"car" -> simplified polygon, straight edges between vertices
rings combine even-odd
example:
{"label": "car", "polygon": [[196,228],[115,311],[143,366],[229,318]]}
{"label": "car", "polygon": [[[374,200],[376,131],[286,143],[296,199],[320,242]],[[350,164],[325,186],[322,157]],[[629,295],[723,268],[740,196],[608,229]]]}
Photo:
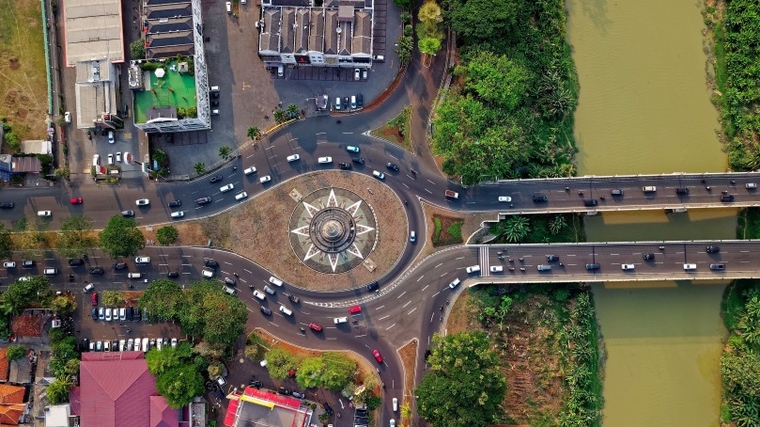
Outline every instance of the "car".
{"label": "car", "polygon": [[83,353],[84,352],[89,350],[89,344],[90,342],[88,338],[83,338],[81,342],[80,349]]}
{"label": "car", "polygon": [[499,196],[498,198],[498,202],[511,202],[512,200],[513,199],[509,196]]}
{"label": "car", "polygon": [[[357,106],[361,108],[362,106],[363,108],[363,96],[360,92],[358,95],[357,93]],[[367,76],[367,71],[365,70],[363,71],[364,75],[364,79],[366,80]]]}
{"label": "car", "polygon": [[70,259],[68,260],[68,264],[71,266],[77,266],[84,265],[84,260],[80,258],[76,258],[78,259]]}
{"label": "car", "polygon": [[291,155],[286,157],[286,160],[289,162],[294,162],[300,160],[300,155],[298,154],[293,154]]}
{"label": "car", "polygon": [[542,202],[547,202],[548,199],[546,195],[538,193],[536,195],[535,193],[532,197],[533,202],[539,203]]}
{"label": "car", "polygon": [[611,190],[611,195],[614,196],[622,196],[624,195],[624,191],[621,189],[615,189]]}
{"label": "car", "polygon": [[104,269],[99,267],[94,268],[90,269],[89,273],[92,275],[103,275],[104,273]]}
{"label": "car", "polygon": [[26,268],[30,268],[35,266],[35,261],[33,260],[22,260],[22,267]]}
{"label": "car", "polygon": [[114,132],[109,130],[108,133],[108,140],[109,144],[113,144],[115,143],[115,139]]}
{"label": "car", "polygon": [[341,104],[341,99],[340,97],[336,97],[335,104],[334,103],[334,108],[336,111],[340,111],[342,107]]}
{"label": "car", "polygon": [[557,255],[548,255],[546,256],[547,262],[554,262],[559,261],[559,256]]}
{"label": "car", "polygon": [[211,182],[212,184],[220,181],[223,180],[223,175],[219,174],[212,176],[210,180],[210,184]]}
{"label": "car", "polygon": [[349,314],[357,314],[361,313],[361,307],[357,305],[358,306],[353,306],[348,309]]}
{"label": "car", "polygon": [[315,105],[317,110],[326,110],[328,107],[329,100],[328,96],[325,94],[315,98]]}
{"label": "car", "polygon": [[123,156],[123,163],[126,164],[130,164],[130,160],[131,158],[129,152],[125,152]]}
{"label": "car", "polygon": [[213,199],[209,196],[204,196],[196,199],[196,203],[199,205],[204,205],[210,203],[212,200]]}
{"label": "car", "polygon": [[202,276],[206,278],[213,278],[214,276],[214,270],[208,269],[209,268],[204,268],[202,271]]}
{"label": "car", "polygon": [[291,392],[289,390],[282,386],[280,386],[278,390],[278,393],[287,396],[291,394]]}
{"label": "car", "polygon": [[179,277],[179,273],[176,271],[171,271],[167,272],[167,277],[170,278],[177,278]]}
{"label": "car", "polygon": [[136,206],[140,207],[141,206],[148,206],[150,203],[149,199],[145,198],[141,199],[136,200]]}
{"label": "car", "polygon": [[465,268],[466,272],[466,273],[470,274],[480,272],[480,266],[478,265],[474,265]]}
{"label": "car", "polygon": [[262,305],[260,307],[260,311],[265,315],[272,315],[272,310]]}
{"label": "car", "polygon": [[105,308],[103,307],[99,307],[98,310],[98,319],[101,320],[105,320]]}
{"label": "car", "polygon": [[90,283],[83,288],[83,292],[86,293],[92,291],[94,288],[94,284],[92,283]]}
{"label": "car", "polygon": [[259,381],[255,380],[251,380],[249,383],[249,385],[256,388],[260,388],[263,387],[263,383]]}
{"label": "car", "polygon": [[347,317],[337,317],[339,318],[334,318],[334,322],[337,326],[337,324],[347,323],[348,320]]}
{"label": "car", "polygon": [[380,353],[376,348],[372,353],[378,363],[382,363],[383,361],[383,359]]}
{"label": "car", "polygon": [[209,258],[204,258],[204,265],[207,267],[213,268],[214,269],[219,267],[219,263],[213,259]]}
{"label": "car", "polygon": [[697,265],[693,263],[685,263],[684,262],[683,267],[685,271],[690,271],[695,270],[697,269]]}
{"label": "car", "polygon": [[114,155],[110,153],[107,156],[107,164],[110,165],[114,165]]}
{"label": "car", "polygon": [[643,253],[642,258],[643,256],[643,260],[647,261],[654,260],[654,254],[652,253]]}
{"label": "car", "polygon": [[503,272],[504,267],[502,266],[490,266],[490,272],[495,273]]}
{"label": "car", "polygon": [[676,190],[676,194],[679,195],[688,195],[690,191],[689,190],[688,188],[684,187],[677,187]]}
{"label": "car", "polygon": [[130,272],[127,274],[127,278],[135,280],[140,279],[142,276],[142,274],[138,272]]}
{"label": "car", "polygon": [[266,298],[265,294],[257,290],[253,290],[253,296],[258,299],[262,301],[264,301]]}
{"label": "car", "polygon": [[349,170],[351,169],[351,165],[350,163],[340,162],[339,165],[340,169],[345,170]]}
{"label": "car", "polygon": [[225,277],[224,279],[224,283],[230,286],[236,286],[236,280],[229,277]]}
{"label": "car", "polygon": [[392,427],[396,427],[396,423],[395,419],[390,419],[389,426]]}
{"label": "car", "polygon": [[112,319],[112,310],[110,307],[105,309],[105,320],[107,321],[111,321]]}
{"label": "car", "polygon": [[592,271],[601,269],[600,268],[600,264],[598,263],[586,263],[585,266],[586,270]]}
{"label": "car", "polygon": [[319,157],[318,159],[318,163],[321,164],[328,164],[333,162],[332,157],[326,156],[324,157]]}
{"label": "car", "polygon": [[380,172],[376,170],[373,170],[372,174],[378,179],[380,180],[384,180],[385,176],[384,173]]}
{"label": "car", "polygon": [[134,309],[133,314],[132,321],[137,322],[141,321],[142,320],[141,311],[138,309]]}
{"label": "car", "polygon": [[126,345],[126,341],[127,340],[123,339],[119,341],[119,345],[118,347],[119,351],[124,352],[122,351],[127,351]]}
{"label": "car", "polygon": [[141,351],[141,340],[140,338],[136,338],[134,342],[134,346],[133,350],[136,351]]}
{"label": "car", "polygon": [[462,281],[458,278],[457,278],[450,282],[449,286],[451,289],[455,289],[461,282]]}
{"label": "car", "polygon": [[150,264],[151,259],[150,258],[150,257],[139,256],[135,258],[135,264]]}
{"label": "car", "polygon": [[722,196],[721,194],[720,201],[723,202],[734,202],[735,198],[733,195],[727,194],[723,194]]}
{"label": "car", "polygon": [[541,264],[537,265],[537,271],[542,272],[549,272],[552,270],[552,266],[547,264]]}
{"label": "car", "polygon": [[342,102],[345,107],[348,108],[349,106],[349,97],[343,97],[343,102]]}
{"label": "car", "polygon": [[59,272],[60,271],[56,268],[50,267],[45,267],[42,274],[47,275],[53,276],[58,274]]}
{"label": "car", "polygon": [[180,199],[176,199],[169,202],[168,203],[168,207],[171,208],[178,207],[182,205],[182,203]]}
{"label": "car", "polygon": [[50,217],[52,216],[52,212],[49,210],[42,210],[37,212],[37,216],[42,217]]}
{"label": "car", "polygon": [[6,201],[4,202],[0,202],[0,208],[6,209],[10,209],[14,207],[15,205],[15,203],[14,202]]}
{"label": "car", "polygon": [[122,211],[121,214],[124,217],[134,217],[135,215],[134,211],[130,210],[124,210],[126,211]]}
{"label": "car", "polygon": [[305,399],[306,397],[307,396],[303,393],[298,392],[294,391],[293,390],[292,395],[293,397],[301,399]]}
{"label": "car", "polygon": [[274,276],[270,276],[270,277],[268,280],[268,282],[275,285],[279,287],[282,287],[283,285],[283,281],[280,279]]}
{"label": "car", "polygon": [[376,280],[375,282],[370,283],[365,287],[368,292],[374,292],[379,290],[379,284]]}
{"label": "car", "polygon": [[323,406],[324,411],[329,415],[327,416],[331,416],[335,413],[334,412],[328,403],[324,403]]}
{"label": "car", "polygon": [[409,237],[410,242],[414,243],[416,240],[416,235],[415,231],[411,231],[410,234],[410,239]]}
{"label": "car", "polygon": [[97,306],[98,304],[98,296],[97,292],[93,292],[91,295],[91,305],[93,306]]}
{"label": "car", "polygon": [[656,186],[643,186],[642,188],[642,192],[647,193],[657,192],[656,191]]}
{"label": "car", "polygon": [[387,168],[394,171],[399,171],[399,167],[395,164],[390,162],[387,162],[386,165]]}
{"label": "car", "polygon": [[16,267],[16,263],[13,261],[7,261],[3,263],[3,267],[6,268],[14,268]]}
{"label": "car", "polygon": [[266,183],[271,181],[271,176],[269,175],[267,175],[260,178],[260,183]]}
{"label": "car", "polygon": [[248,196],[247,192],[243,191],[235,195],[235,199],[238,201],[242,200],[248,197]]}
{"label": "car", "polygon": [[349,152],[358,153],[360,152],[360,148],[357,146],[352,146],[350,145],[346,147],[346,150]]}
{"label": "car", "polygon": [[710,264],[710,270],[718,271],[722,271],[725,270],[725,264],[720,263],[716,263],[714,264]]}
{"label": "car", "polygon": [[234,189],[234,185],[231,183],[224,186],[220,187],[220,192],[224,193],[230,191]]}
{"label": "car", "polygon": [[83,203],[83,199],[81,197],[77,197],[75,198],[71,198],[70,201],[71,204],[81,204]]}
{"label": "car", "polygon": [[170,215],[172,219],[182,218],[184,217],[185,213],[184,211],[175,211],[177,212],[172,212]]}
{"label": "car", "polygon": [[715,245],[707,245],[705,249],[707,253],[718,253],[720,250],[719,246]]}
{"label": "car", "polygon": [[300,298],[292,294],[287,294],[288,299],[294,304],[296,304],[300,303]]}
{"label": "car", "polygon": [[122,161],[122,151],[121,153],[120,151],[116,153],[115,158],[116,163],[121,163]]}
{"label": "car", "polygon": [[99,340],[96,344],[96,351],[100,352],[103,351],[103,342]]}
{"label": "car", "polygon": [[634,270],[635,268],[634,264],[621,264],[621,268],[623,271]]}
{"label": "car", "polygon": [[145,352],[149,351],[149,347],[150,339],[146,337],[142,339],[142,346],[141,346],[144,352]]}
{"label": "car", "polygon": [[279,311],[288,316],[292,316],[293,314],[292,310],[291,310],[286,307],[280,304]]}
{"label": "car", "polygon": [[323,329],[323,327],[315,323],[311,322],[308,326],[309,328],[316,332],[321,332]]}
{"label": "car", "polygon": [[134,339],[130,338],[127,341],[127,347],[126,345],[127,351],[133,351],[134,349]]}
{"label": "car", "polygon": [[365,162],[364,158],[360,157],[351,157],[352,163],[363,165],[365,164]]}
{"label": "car", "polygon": [[117,270],[122,270],[127,268],[127,264],[124,262],[118,262],[114,264],[114,269]]}
{"label": "car", "polygon": [[355,81],[359,81],[361,77],[361,70],[358,68],[357,67],[354,71],[354,79]]}
{"label": "car", "polygon": [[71,117],[71,113],[68,111],[67,110],[64,114],[64,117],[65,123],[70,124],[72,120]]}
{"label": "car", "polygon": [[99,154],[95,154],[93,155],[92,166],[96,166],[100,164],[99,163],[100,158]]}
{"label": "car", "polygon": [[398,410],[398,399],[394,397],[392,400],[392,408],[393,412],[397,412]]}
{"label": "car", "polygon": [[598,205],[598,203],[597,199],[586,199],[588,200],[584,200],[584,206],[589,207],[593,207]]}
{"label": "car", "polygon": [[257,171],[256,167],[252,166],[244,170],[244,175],[248,175],[255,174]]}

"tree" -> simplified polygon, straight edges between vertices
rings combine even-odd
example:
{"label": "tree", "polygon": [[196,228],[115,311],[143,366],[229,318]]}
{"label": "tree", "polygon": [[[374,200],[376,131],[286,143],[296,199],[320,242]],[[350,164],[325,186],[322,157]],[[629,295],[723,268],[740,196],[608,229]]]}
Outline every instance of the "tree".
{"label": "tree", "polygon": [[177,319],[182,306],[185,302],[185,298],[183,298],[181,286],[175,281],[164,279],[152,281],[139,300],[139,307],[145,309],[153,315],[160,319]]}
{"label": "tree", "polygon": [[22,345],[12,345],[7,348],[7,358],[10,360],[15,360],[20,359],[27,355],[27,348]]}
{"label": "tree", "polygon": [[56,377],[55,381],[48,385],[46,389],[46,394],[48,399],[51,404],[55,405],[68,402],[70,389],[73,384],[73,381],[71,377],[66,375]]}
{"label": "tree", "polygon": [[28,306],[32,303],[41,301],[49,292],[49,280],[45,277],[37,276],[25,281],[19,280],[13,283],[3,295],[3,305],[5,313],[13,314],[17,314],[24,308]]}
{"label": "tree", "polygon": [[219,147],[219,156],[224,160],[230,159],[230,155],[231,151],[230,147],[225,145],[226,146],[223,146]]}
{"label": "tree", "polygon": [[431,37],[427,37],[419,39],[418,44],[419,51],[425,54],[432,55],[436,53],[441,47],[441,42],[439,39]]}
{"label": "tree", "polygon": [[9,132],[11,133],[6,133],[4,137],[5,143],[7,143],[10,150],[15,153],[21,151],[21,140],[19,136],[14,132]]}
{"label": "tree", "polygon": [[92,233],[92,221],[88,218],[82,215],[75,215],[65,219],[62,224],[60,232],[57,238],[58,252],[66,258],[79,258],[90,248],[96,246],[96,240]]}
{"label": "tree", "polygon": [[320,387],[322,384],[322,376],[324,369],[324,365],[322,359],[319,357],[311,357],[305,359],[302,361],[296,374],[296,379],[299,385],[304,388],[311,388]]}
{"label": "tree", "polygon": [[418,413],[436,427],[473,427],[486,426],[496,422],[495,418],[506,391],[506,380],[504,375],[499,369],[499,361],[495,352],[490,350],[488,337],[481,332],[449,334],[446,338],[435,334],[433,341],[433,351],[427,362],[432,366],[415,391],[418,405]]}
{"label": "tree", "polygon": [[279,124],[285,122],[287,119],[285,111],[281,110],[282,109],[278,109],[274,111],[274,113],[275,121]]}
{"label": "tree", "polygon": [[193,365],[186,365],[176,367],[156,378],[156,389],[161,395],[165,397],[170,407],[175,408],[180,408],[191,402],[193,398],[204,393],[204,381],[202,376]]}
{"label": "tree", "polygon": [[356,362],[339,353],[323,353],[321,357],[324,365],[324,371],[322,375],[322,386],[330,390],[337,391],[341,390],[351,381],[355,378],[357,369]]}
{"label": "tree", "polygon": [[111,290],[107,290],[102,292],[101,291],[100,300],[101,304],[105,306],[114,307],[119,305],[123,302],[123,298],[120,292]]}
{"label": "tree", "polygon": [[261,134],[260,128],[256,127],[249,127],[247,131],[247,135],[249,139],[255,140],[259,138]]}
{"label": "tree", "polygon": [[497,55],[490,51],[482,50],[470,60],[466,68],[466,76],[465,87],[477,94],[479,98],[489,103],[495,104],[510,112],[515,110],[522,102],[527,93],[532,79],[528,69],[511,60],[505,55]]}
{"label": "tree", "polygon": [[556,214],[552,219],[549,225],[550,230],[551,234],[555,235],[562,231],[567,225],[565,218],[562,214]]}
{"label": "tree", "polygon": [[509,242],[518,242],[525,238],[528,234],[530,232],[529,219],[525,217],[515,215],[510,217],[506,222],[499,224],[500,228],[499,235]]}
{"label": "tree", "polygon": [[176,348],[168,347],[163,347],[161,351],[154,349],[146,353],[145,357],[150,371],[153,376],[158,376],[167,372],[174,368],[182,365],[191,360],[193,354],[190,345],[186,342],[181,342]]}
{"label": "tree", "polygon": [[132,60],[145,59],[145,44],[144,40],[140,38],[134,41],[130,45],[130,54]]}
{"label": "tree", "polygon": [[447,0],[443,2],[447,9],[447,17],[452,28],[456,31],[458,36],[468,40],[468,44],[475,45],[489,43],[495,43],[509,35],[516,23],[519,16],[523,14],[524,7],[521,0]]}
{"label": "tree", "polygon": [[24,257],[32,257],[41,255],[43,251],[47,246],[47,242],[43,234],[33,226],[25,231],[16,234],[15,239],[17,249],[21,251]]}
{"label": "tree", "polygon": [[51,307],[57,314],[62,315],[66,315],[70,314],[74,312],[77,306],[76,300],[68,297],[64,295],[54,297],[51,302]]}
{"label": "tree", "polygon": [[106,226],[99,234],[99,245],[101,249],[113,258],[135,256],[139,250],[144,249],[145,243],[144,238],[137,226],[137,222],[132,218],[126,218],[119,215],[114,215],[109,221]]}
{"label": "tree", "polygon": [[77,359],[79,355],[77,351],[77,346],[75,338],[72,336],[66,336],[61,339],[51,341],[52,357],[49,366],[50,370],[56,375],[54,376],[66,375],[69,368],[68,362],[73,359]]}
{"label": "tree", "polygon": [[195,163],[194,167],[196,175],[202,175],[205,173],[206,169],[205,163],[201,162],[197,162],[199,163]]}
{"label": "tree", "polygon": [[12,256],[13,247],[13,243],[11,238],[11,234],[10,230],[6,229],[4,224],[0,224],[0,257],[5,258]]}
{"label": "tree", "polygon": [[178,230],[172,226],[169,225],[159,228],[156,235],[158,242],[163,245],[167,245],[171,244],[175,242],[179,236]]}
{"label": "tree", "polygon": [[205,323],[203,330],[203,338],[211,343],[217,343],[231,346],[244,331],[248,313],[245,304],[238,298],[229,295],[225,293],[217,286],[214,292],[210,292],[204,300],[202,310],[204,311]]}
{"label": "tree", "polygon": [[297,105],[295,104],[289,104],[287,107],[286,112],[289,119],[294,119],[298,117],[299,113],[299,109]]}
{"label": "tree", "polygon": [[293,356],[285,350],[275,348],[270,350],[266,354],[265,359],[267,363],[266,367],[272,377],[276,379],[284,379],[288,377],[290,371],[296,368],[296,362]]}

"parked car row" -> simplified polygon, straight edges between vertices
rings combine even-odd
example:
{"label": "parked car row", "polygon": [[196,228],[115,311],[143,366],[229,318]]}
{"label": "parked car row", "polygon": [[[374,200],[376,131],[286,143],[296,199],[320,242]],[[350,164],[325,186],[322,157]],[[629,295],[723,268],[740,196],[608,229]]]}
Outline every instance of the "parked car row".
{"label": "parked car row", "polygon": [[103,340],[91,341],[85,337],[80,344],[80,352],[111,352],[134,351],[142,351],[147,352],[154,348],[160,351],[164,347],[170,346],[175,349],[178,344],[178,338],[146,338],[126,339]]}
{"label": "parked car row", "polygon": [[354,110],[358,109],[363,108],[363,96],[360,92],[359,94],[348,97],[335,97],[334,110],[337,111],[343,111]]}
{"label": "parked car row", "polygon": [[138,322],[142,320],[147,320],[147,311],[131,307],[114,308],[108,307],[97,307],[98,301],[98,296],[96,292],[91,295],[92,310],[91,308],[91,316],[93,320],[99,320],[108,322],[113,321],[120,321],[124,322],[128,321],[133,322]]}

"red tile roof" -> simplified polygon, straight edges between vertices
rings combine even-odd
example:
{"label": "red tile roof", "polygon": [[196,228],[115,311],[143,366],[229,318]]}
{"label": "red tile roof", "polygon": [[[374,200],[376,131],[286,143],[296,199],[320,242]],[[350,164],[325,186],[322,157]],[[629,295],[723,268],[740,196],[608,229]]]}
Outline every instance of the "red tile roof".
{"label": "red tile roof", "polygon": [[158,396],[155,386],[155,379],[150,373],[142,352],[96,353],[82,353],[83,359],[80,366],[79,411],[81,427],[113,427],[129,425],[131,427],[178,427],[178,410],[170,408],[163,397]]}
{"label": "red tile roof", "polygon": [[15,426],[19,424],[19,420],[23,413],[26,404],[14,404],[12,405],[0,405],[0,425],[6,425],[6,424]]}
{"label": "red tile roof", "polygon": [[41,336],[42,317],[39,315],[35,316],[29,315],[24,315],[20,316],[17,316],[13,319],[11,328],[14,336],[19,337],[37,337]]}
{"label": "red tile roof", "polygon": [[0,384],[0,403],[5,404],[15,404],[24,403],[24,398],[26,391],[25,387],[21,387],[10,385],[4,384]]}
{"label": "red tile roof", "polygon": [[7,381],[9,374],[9,365],[10,361],[7,356],[7,348],[2,348],[0,351],[0,381]]}

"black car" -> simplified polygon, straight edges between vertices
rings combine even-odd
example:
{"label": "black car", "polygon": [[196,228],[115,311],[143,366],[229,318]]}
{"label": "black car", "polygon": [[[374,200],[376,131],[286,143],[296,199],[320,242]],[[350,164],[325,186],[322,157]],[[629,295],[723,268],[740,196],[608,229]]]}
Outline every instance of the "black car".
{"label": "black car", "polygon": [[376,281],[366,285],[366,288],[368,292],[372,292],[378,290],[379,288],[379,283]]}
{"label": "black car", "polygon": [[369,421],[369,419],[368,418],[364,418],[356,417],[354,420],[355,425],[368,425]]}
{"label": "black car", "polygon": [[91,310],[91,316],[93,320],[98,320],[98,315],[97,308],[94,308],[94,306]]}
{"label": "black car", "polygon": [[547,258],[547,262],[555,262],[559,260],[559,256],[555,255],[547,255],[546,258]]}
{"label": "black car", "polygon": [[141,311],[138,309],[133,309],[133,315],[132,320],[136,322],[142,321],[141,320]]}
{"label": "black car", "polygon": [[263,314],[267,315],[271,315],[272,313],[271,309],[268,308],[264,306],[260,306],[260,310]]}
{"label": "black car", "polygon": [[93,275],[103,275],[104,273],[104,269],[97,267],[99,268],[94,268],[90,270],[90,274]]}
{"label": "black car", "polygon": [[207,267],[213,268],[217,268],[219,267],[219,263],[216,261],[210,258],[204,258],[204,265]]}
{"label": "black car", "polygon": [[119,262],[114,264],[114,269],[117,270],[122,270],[127,268],[127,264],[124,262]]}
{"label": "black car", "polygon": [[6,201],[7,202],[0,202],[0,208],[7,209],[13,208],[15,205],[15,203]]}
{"label": "black car", "polygon": [[676,188],[676,194],[681,195],[688,195],[689,193],[689,189],[685,187],[680,187]]}
{"label": "black car", "polygon": [[725,264],[710,264],[710,270],[721,271],[725,270]]}
{"label": "black car", "polygon": [[69,258],[68,263],[70,266],[79,266],[84,264],[84,260],[82,259],[70,259]]}
{"label": "black car", "polygon": [[532,200],[535,202],[547,202],[548,199],[547,196],[543,194],[537,193],[532,196]]}
{"label": "black car", "polygon": [[236,280],[229,277],[225,277],[224,279],[224,283],[227,285],[232,286],[236,286]]}
{"label": "black car", "polygon": [[212,91],[214,92],[210,92],[212,98],[214,98],[218,99],[220,95],[221,94],[217,91]]}
{"label": "black car", "polygon": [[352,157],[351,159],[353,163],[364,165],[365,161],[362,157]]}
{"label": "black car", "polygon": [[126,211],[122,211],[121,214],[124,217],[134,217],[135,215],[134,211],[130,210],[124,210]]}
{"label": "black car", "polygon": [[209,196],[205,196],[197,199],[196,198],[196,202],[198,205],[202,205],[210,203],[212,200],[213,199]]}
{"label": "black car", "polygon": [[734,202],[734,198],[735,199],[733,195],[725,194],[721,196],[720,201],[723,202]]}
{"label": "black car", "polygon": [[170,278],[177,278],[179,277],[179,273],[176,271],[170,271],[167,273],[167,277]]}
{"label": "black car", "polygon": [[611,191],[611,195],[614,196],[622,196],[624,193],[625,192],[621,189],[614,189]]}
{"label": "black car", "polygon": [[345,170],[349,170],[351,169],[351,165],[350,163],[340,162],[339,165],[340,169]]}
{"label": "black car", "polygon": [[366,409],[356,409],[356,411],[355,413],[357,417],[367,417],[368,415],[368,410]]}
{"label": "black car", "polygon": [[586,270],[592,271],[595,270],[599,270],[600,268],[600,264],[596,263],[589,263],[585,265]]}
{"label": "black car", "polygon": [[112,342],[112,346],[111,351],[118,351],[119,349],[119,341],[118,339],[114,339]]}
{"label": "black car", "polygon": [[643,260],[647,261],[654,260],[654,254],[652,253],[644,253],[643,256]]}
{"label": "black car", "polygon": [[715,245],[708,245],[706,248],[706,252],[709,253],[718,253],[720,250],[721,249],[717,246]]}
{"label": "black car", "polygon": [[597,199],[587,199],[589,200],[584,200],[584,206],[591,207],[597,206],[598,204],[598,203]]}
{"label": "black car", "polygon": [[324,403],[323,406],[325,412],[330,416],[334,415],[333,414],[333,411],[331,407],[330,407],[328,403]]}
{"label": "black car", "polygon": [[134,313],[134,309],[131,307],[127,307],[126,312],[126,321],[132,321],[133,319]]}
{"label": "black car", "polygon": [[33,260],[23,260],[22,262],[22,266],[27,268],[32,267],[35,265],[35,261]]}
{"label": "black car", "polygon": [[211,103],[212,107],[218,107],[219,105],[219,101],[217,100],[212,100]]}
{"label": "black car", "polygon": [[263,383],[259,381],[253,380],[252,379],[249,383],[249,385],[256,388],[260,388],[263,387]]}
{"label": "black car", "polygon": [[210,183],[215,183],[220,181],[223,180],[223,176],[221,174],[217,174],[210,179]]}
{"label": "black car", "polygon": [[181,206],[182,204],[181,200],[177,199],[178,200],[173,200],[168,203],[168,207],[172,208]]}
{"label": "black car", "polygon": [[297,304],[300,302],[300,298],[292,294],[287,294],[288,299],[292,302],[292,303]]}
{"label": "black car", "polygon": [[84,352],[89,351],[89,339],[85,338],[83,338],[80,346],[81,352]]}
{"label": "black car", "polygon": [[281,386],[280,388],[279,386],[278,392],[279,394],[286,395],[286,396],[291,394],[291,392],[287,389],[286,388]]}
{"label": "black car", "polygon": [[396,164],[389,162],[387,164],[386,162],[386,167],[391,170],[395,171],[399,171],[399,167]]}

